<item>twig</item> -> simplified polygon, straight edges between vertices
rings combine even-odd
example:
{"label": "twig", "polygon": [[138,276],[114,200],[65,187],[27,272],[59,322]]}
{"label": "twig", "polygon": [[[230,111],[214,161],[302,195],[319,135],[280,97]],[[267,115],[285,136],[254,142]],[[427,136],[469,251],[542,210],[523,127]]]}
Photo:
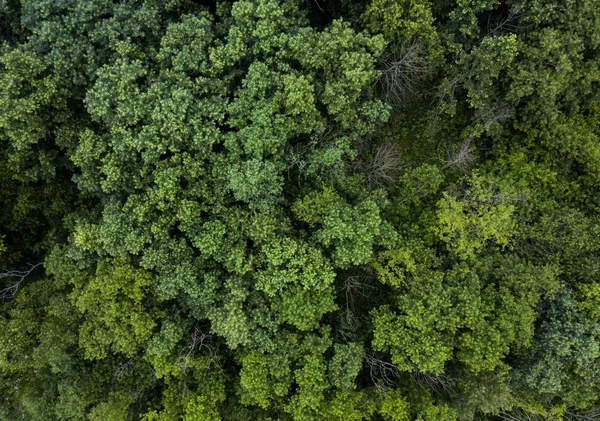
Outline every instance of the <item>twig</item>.
{"label": "twig", "polygon": [[388,102],[395,104],[401,104],[409,96],[415,93],[416,85],[429,70],[429,66],[427,60],[422,51],[422,46],[417,42],[413,40],[407,40],[399,46],[393,44],[391,55],[380,60],[381,70],[375,82],[374,86],[381,86],[383,93],[384,99]]}
{"label": "twig", "polygon": [[29,264],[30,269],[26,271],[17,271],[15,270],[3,272],[0,273],[0,280],[7,278],[18,278],[17,282],[14,282],[0,291],[0,298],[7,300],[14,297],[16,293],[25,279],[27,277],[39,266],[43,264],[41,262],[34,265]]}
{"label": "twig", "polygon": [[380,392],[385,392],[388,386],[392,385],[395,377],[399,376],[400,372],[397,366],[382,360],[369,353],[365,352],[365,363],[369,366],[371,379]]}

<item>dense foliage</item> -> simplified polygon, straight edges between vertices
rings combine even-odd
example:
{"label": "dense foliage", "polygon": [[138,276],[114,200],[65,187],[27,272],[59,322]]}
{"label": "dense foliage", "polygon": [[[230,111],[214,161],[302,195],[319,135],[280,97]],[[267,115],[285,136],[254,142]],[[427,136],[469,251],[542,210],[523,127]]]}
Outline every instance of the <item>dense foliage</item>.
{"label": "dense foliage", "polygon": [[600,419],[600,5],[597,0],[244,0],[232,1],[152,0],[0,0],[0,420],[255,420],[324,421],[581,420]]}

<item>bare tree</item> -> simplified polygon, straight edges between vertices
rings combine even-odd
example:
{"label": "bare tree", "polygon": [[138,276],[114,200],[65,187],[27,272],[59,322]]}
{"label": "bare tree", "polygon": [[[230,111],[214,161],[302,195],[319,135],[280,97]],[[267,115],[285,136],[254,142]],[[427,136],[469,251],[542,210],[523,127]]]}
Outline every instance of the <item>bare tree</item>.
{"label": "bare tree", "polygon": [[[349,276],[344,282],[343,289],[345,293],[345,308],[342,310],[341,315],[342,322],[350,329],[356,329],[358,326],[359,318],[356,314],[354,306],[355,300],[355,295],[358,295],[364,298],[368,298],[369,294],[365,292],[365,288],[373,288],[360,280],[362,278],[358,276]],[[343,334],[343,336],[347,336],[347,334]]]}
{"label": "bare tree", "polygon": [[455,167],[464,172],[469,169],[476,159],[476,155],[473,150],[472,143],[476,135],[471,134],[457,147],[451,148],[448,152],[448,158],[444,161],[444,165],[440,168],[445,169],[451,167]]}
{"label": "bare tree", "polygon": [[373,187],[384,187],[393,184],[397,179],[404,165],[400,158],[396,148],[393,144],[386,142],[379,145],[372,160],[366,164],[364,171],[369,185]]}
{"label": "bare tree", "polygon": [[476,118],[475,122],[479,124],[488,132],[493,126],[498,125],[508,120],[514,116],[514,107],[510,104],[508,102],[500,101],[493,106],[482,109],[476,110]]}
{"label": "bare tree", "polygon": [[402,104],[407,98],[415,93],[418,84],[423,76],[429,71],[429,67],[423,47],[418,41],[412,40],[407,40],[399,44],[396,42],[392,43],[391,54],[385,57],[380,59],[381,70],[375,82],[374,87],[380,89],[385,101],[397,105]]}
{"label": "bare tree", "polygon": [[0,298],[7,300],[15,296],[16,293],[24,281],[38,266],[42,265],[42,263],[38,263],[34,265],[29,264],[29,269],[24,271],[11,270],[2,272],[0,272],[0,281],[5,279],[9,280],[9,284],[4,288],[0,291]]}
{"label": "bare tree", "polygon": [[430,389],[437,393],[451,393],[454,387],[455,383],[453,379],[442,373],[438,375],[430,373],[426,373],[417,371],[412,373],[411,374],[411,378],[414,383],[425,389]]}
{"label": "bare tree", "polygon": [[179,356],[185,369],[187,364],[186,363],[187,359],[193,356],[196,351],[205,351],[207,356],[209,357],[209,361],[205,371],[208,371],[213,363],[220,366],[219,356],[212,348],[209,344],[212,343],[213,335],[204,330],[208,329],[206,326],[196,325],[189,338],[188,343],[186,348],[187,352],[185,355]]}
{"label": "bare tree", "polygon": [[492,126],[497,125],[511,118],[514,114],[514,108],[508,103],[502,102],[485,109],[477,110],[474,125],[469,134],[460,145],[455,145],[448,150],[448,157],[444,162],[442,169],[451,167],[455,167],[462,171],[467,171],[472,165],[477,157],[473,143],[476,138],[485,131],[489,130]]}
{"label": "bare tree", "polygon": [[187,348],[188,350],[187,356],[191,356],[196,349],[201,350],[202,348],[206,348],[210,350],[210,348],[205,342],[209,343],[212,339],[212,335],[204,331],[205,328],[202,326],[196,325],[189,339]]}
{"label": "bare tree", "polygon": [[376,387],[380,392],[384,392],[394,383],[394,378],[399,376],[400,372],[396,365],[382,360],[378,358],[373,354],[365,352],[365,362],[369,368],[371,379]]}
{"label": "bare tree", "polygon": [[[189,367],[188,365],[191,361],[196,351],[205,352],[209,360],[204,369],[205,373],[209,371],[213,363],[220,367],[220,359],[217,353],[209,344],[212,342],[213,336],[205,330],[209,328],[198,324],[194,328],[189,337],[187,346],[183,348],[182,352],[177,360],[180,365],[182,370],[182,374],[186,373]],[[182,375],[181,377],[182,387],[182,396],[183,398],[191,392],[188,386],[186,376]]]}

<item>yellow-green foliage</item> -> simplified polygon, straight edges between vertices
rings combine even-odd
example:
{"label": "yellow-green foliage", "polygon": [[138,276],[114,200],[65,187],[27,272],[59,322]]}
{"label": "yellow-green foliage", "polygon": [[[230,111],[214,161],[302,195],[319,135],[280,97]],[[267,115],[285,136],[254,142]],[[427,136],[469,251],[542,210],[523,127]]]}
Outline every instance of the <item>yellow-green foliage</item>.
{"label": "yellow-green foliage", "polygon": [[460,257],[466,259],[475,257],[488,243],[504,248],[508,246],[515,231],[515,221],[513,217],[516,201],[521,199],[512,192],[503,190],[481,176],[475,175],[468,182],[467,187],[453,195],[445,192],[443,198],[436,204],[438,222],[437,233],[450,249]]}
{"label": "yellow-green foliage", "polygon": [[87,358],[101,358],[106,357],[108,349],[131,357],[149,339],[155,324],[153,311],[152,298],[148,301],[152,279],[151,275],[146,271],[134,268],[126,262],[117,261],[99,261],[95,275],[82,285],[78,285],[70,295],[71,300],[84,317],[84,321],[79,330],[79,342]]}

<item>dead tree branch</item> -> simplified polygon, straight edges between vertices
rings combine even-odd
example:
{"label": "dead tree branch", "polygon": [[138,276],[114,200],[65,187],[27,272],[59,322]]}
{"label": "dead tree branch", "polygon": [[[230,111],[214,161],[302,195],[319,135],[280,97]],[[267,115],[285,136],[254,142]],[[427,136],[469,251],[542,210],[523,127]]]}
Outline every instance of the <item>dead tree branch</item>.
{"label": "dead tree branch", "polygon": [[451,393],[455,385],[455,381],[451,378],[444,374],[437,375],[430,373],[418,372],[411,373],[411,378],[414,383],[425,389],[430,389],[437,393]]}
{"label": "dead tree branch", "polygon": [[407,98],[415,93],[417,85],[421,79],[429,70],[429,66],[421,44],[413,40],[408,40],[400,44],[392,44],[392,53],[388,56],[380,59],[381,70],[375,82],[374,87],[381,89],[384,100],[392,104],[402,104]]}
{"label": "dead tree branch", "polygon": [[394,145],[390,143],[382,143],[378,148],[373,158],[365,167],[365,172],[368,184],[374,187],[383,187],[394,184],[404,166]]}
{"label": "dead tree branch", "polygon": [[34,265],[29,264],[30,267],[29,270],[22,271],[12,270],[10,271],[0,272],[0,280],[7,279],[14,279],[14,281],[9,283],[9,285],[4,288],[0,291],[0,298],[7,300],[13,298],[23,282],[38,266],[42,265],[42,263],[38,263]]}
{"label": "dead tree branch", "polygon": [[487,25],[487,29],[488,35],[494,35],[499,36],[504,35],[510,33],[517,33],[520,27],[519,22],[520,18],[524,15],[518,10],[512,9],[507,12],[506,16],[495,16],[492,14],[489,15]]}
{"label": "dead tree branch", "polygon": [[387,391],[388,387],[392,385],[395,377],[398,377],[400,373],[396,365],[382,360],[376,357],[376,356],[365,351],[365,362],[369,367],[369,372],[372,380],[376,388],[381,392]]}
{"label": "dead tree branch", "polygon": [[472,165],[476,158],[476,156],[471,147],[475,136],[470,134],[463,142],[458,149],[459,150],[449,152],[449,157],[441,168],[444,169],[451,167],[457,167],[460,171],[465,171]]}

